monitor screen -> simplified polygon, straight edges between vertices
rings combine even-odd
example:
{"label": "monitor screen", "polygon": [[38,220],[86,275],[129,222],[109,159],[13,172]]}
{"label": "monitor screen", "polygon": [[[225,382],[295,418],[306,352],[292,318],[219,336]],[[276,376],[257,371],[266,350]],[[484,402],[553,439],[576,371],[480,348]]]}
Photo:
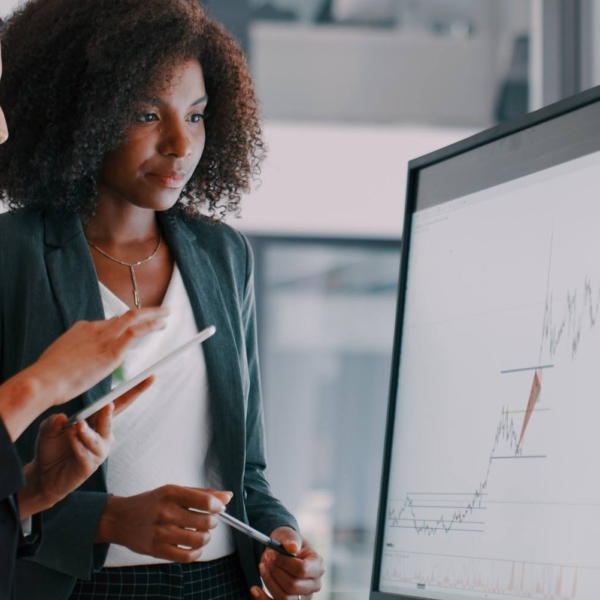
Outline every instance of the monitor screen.
{"label": "monitor screen", "polygon": [[597,600],[600,596],[600,472],[595,471],[600,457],[600,166],[600,93],[596,90],[506,127],[502,127],[411,164],[393,375],[372,598],[418,598],[434,600],[486,599]]}

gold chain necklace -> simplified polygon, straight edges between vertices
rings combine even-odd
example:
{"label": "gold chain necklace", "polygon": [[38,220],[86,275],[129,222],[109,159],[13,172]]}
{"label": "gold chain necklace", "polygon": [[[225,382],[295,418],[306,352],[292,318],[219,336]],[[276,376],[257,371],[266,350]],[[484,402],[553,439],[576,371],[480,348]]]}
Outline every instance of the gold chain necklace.
{"label": "gold chain necklace", "polygon": [[131,278],[133,286],[133,290],[134,302],[137,309],[141,308],[140,296],[136,278],[134,268],[139,266],[149,261],[157,255],[162,243],[162,232],[159,236],[159,241],[157,246],[150,256],[134,263],[127,263],[111,256],[90,241],[86,239],[87,243],[101,254],[111,260],[124,266],[127,266],[130,270]]}

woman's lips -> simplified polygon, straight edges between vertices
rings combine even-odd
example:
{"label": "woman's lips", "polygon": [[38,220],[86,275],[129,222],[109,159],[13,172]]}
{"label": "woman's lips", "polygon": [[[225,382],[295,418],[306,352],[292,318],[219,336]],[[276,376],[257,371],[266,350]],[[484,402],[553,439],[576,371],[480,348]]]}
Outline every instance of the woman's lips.
{"label": "woman's lips", "polygon": [[146,176],[149,180],[156,184],[166,188],[175,189],[182,187],[185,182],[185,173],[172,171],[167,172],[155,173],[147,173]]}

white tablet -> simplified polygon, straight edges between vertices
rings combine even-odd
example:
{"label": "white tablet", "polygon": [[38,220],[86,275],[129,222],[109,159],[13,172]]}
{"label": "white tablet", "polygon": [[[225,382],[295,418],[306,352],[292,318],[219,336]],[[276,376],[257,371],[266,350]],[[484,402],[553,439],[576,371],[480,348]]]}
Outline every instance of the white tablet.
{"label": "white tablet", "polygon": [[212,336],[216,331],[215,326],[210,326],[202,331],[134,377],[118,386],[97,401],[81,410],[69,418],[64,427],[71,426],[88,418],[124,394],[168,364],[187,350],[197,344],[202,343]]}

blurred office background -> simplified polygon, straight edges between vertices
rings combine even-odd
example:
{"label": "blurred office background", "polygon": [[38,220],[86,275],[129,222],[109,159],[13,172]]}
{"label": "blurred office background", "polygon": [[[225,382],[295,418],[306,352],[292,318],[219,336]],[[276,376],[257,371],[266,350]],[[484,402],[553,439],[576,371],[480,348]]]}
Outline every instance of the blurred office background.
{"label": "blurred office background", "polygon": [[[258,188],[247,198],[241,219],[229,221],[248,235],[254,249],[270,477],[275,493],[297,514],[304,531],[326,559],[328,568],[322,599],[367,599],[370,583],[394,327],[407,161],[484,129],[600,83],[600,0],[205,0],[208,10],[234,34],[247,52],[264,113],[264,131],[270,151]],[[17,2],[0,0],[0,14],[8,15]]]}
{"label": "blurred office background", "polygon": [[[306,534],[326,558],[328,570],[323,598],[364,599],[368,597],[376,522],[394,328],[407,161],[529,110],[529,47],[531,18],[529,2],[514,0],[212,0],[208,8],[235,31],[246,47],[266,121],[265,132],[270,151],[259,189],[248,198],[240,221],[233,223],[249,235],[256,255],[257,289],[270,477],[274,490],[297,515]],[[246,27],[233,17],[244,14]]]}

